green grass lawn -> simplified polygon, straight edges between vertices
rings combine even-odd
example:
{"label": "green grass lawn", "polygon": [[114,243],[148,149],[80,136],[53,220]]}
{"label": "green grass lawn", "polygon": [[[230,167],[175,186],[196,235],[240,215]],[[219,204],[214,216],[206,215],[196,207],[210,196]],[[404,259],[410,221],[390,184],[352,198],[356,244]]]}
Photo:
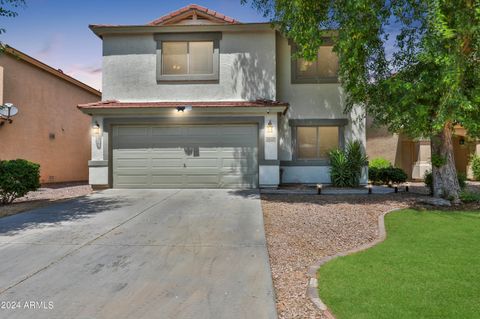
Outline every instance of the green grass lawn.
{"label": "green grass lawn", "polygon": [[322,266],[318,272],[320,297],[338,318],[370,319],[375,318],[406,318],[411,319],[424,318],[441,319],[450,318],[461,319],[480,318],[480,212],[450,212],[404,210],[386,215],[387,240],[377,246],[356,254],[336,259]]}

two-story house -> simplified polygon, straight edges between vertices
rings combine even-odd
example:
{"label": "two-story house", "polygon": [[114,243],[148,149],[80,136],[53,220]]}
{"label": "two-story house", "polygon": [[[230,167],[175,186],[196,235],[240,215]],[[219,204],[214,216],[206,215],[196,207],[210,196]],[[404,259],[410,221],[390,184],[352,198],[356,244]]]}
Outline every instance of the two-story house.
{"label": "two-story house", "polygon": [[318,61],[312,62],[292,58],[296,47],[269,23],[242,23],[212,10],[196,5],[190,5],[160,18],[146,25],[90,25],[91,30],[103,40],[103,102],[78,105],[82,111],[92,116],[92,158],[89,162],[91,184],[96,187],[133,188],[208,188],[275,187],[282,183],[330,183],[327,153],[330,149],[342,146],[348,140],[359,140],[365,144],[364,123],[356,118],[361,112],[343,113],[343,94],[337,78],[338,60],[328,39],[318,51]]}

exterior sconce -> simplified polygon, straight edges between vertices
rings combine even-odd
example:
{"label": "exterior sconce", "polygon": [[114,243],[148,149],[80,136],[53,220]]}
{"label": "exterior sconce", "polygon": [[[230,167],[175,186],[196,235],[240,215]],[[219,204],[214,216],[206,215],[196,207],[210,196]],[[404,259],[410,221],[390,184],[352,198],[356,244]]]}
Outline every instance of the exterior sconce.
{"label": "exterior sconce", "polygon": [[462,136],[459,140],[459,145],[465,145],[465,140]]}
{"label": "exterior sconce", "polygon": [[95,123],[92,128],[92,135],[96,137],[99,137],[100,135],[100,126],[98,122],[95,122]]}
{"label": "exterior sconce", "polygon": [[99,124],[98,121],[95,121],[95,123],[92,128],[92,136],[95,137],[95,142],[97,149],[101,149],[102,145],[101,129]]}
{"label": "exterior sconce", "polygon": [[273,133],[273,125],[270,119],[267,125],[267,133]]}
{"label": "exterior sconce", "polygon": [[18,114],[18,108],[16,107],[11,103],[5,103],[4,105],[0,105],[0,126],[4,125],[5,122],[8,122],[10,125],[13,121],[11,118],[17,114]]}

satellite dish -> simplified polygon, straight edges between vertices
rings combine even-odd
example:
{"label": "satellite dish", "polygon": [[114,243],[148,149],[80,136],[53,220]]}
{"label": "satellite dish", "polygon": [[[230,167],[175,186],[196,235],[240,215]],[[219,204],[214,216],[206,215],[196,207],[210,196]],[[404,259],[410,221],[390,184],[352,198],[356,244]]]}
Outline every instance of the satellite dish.
{"label": "satellite dish", "polygon": [[0,107],[0,116],[7,118],[9,118],[18,114],[18,108],[14,106],[14,105],[10,103],[7,103]]}

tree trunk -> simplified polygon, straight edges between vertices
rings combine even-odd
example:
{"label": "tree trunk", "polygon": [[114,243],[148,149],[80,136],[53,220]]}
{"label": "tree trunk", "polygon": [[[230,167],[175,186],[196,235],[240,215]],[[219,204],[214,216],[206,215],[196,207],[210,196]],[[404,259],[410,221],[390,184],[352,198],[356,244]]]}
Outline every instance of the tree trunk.
{"label": "tree trunk", "polygon": [[454,157],[452,139],[452,123],[447,123],[441,132],[431,138],[432,169],[433,185],[433,197],[442,197],[451,200],[455,204],[461,203],[459,196],[460,190],[455,164]]}

